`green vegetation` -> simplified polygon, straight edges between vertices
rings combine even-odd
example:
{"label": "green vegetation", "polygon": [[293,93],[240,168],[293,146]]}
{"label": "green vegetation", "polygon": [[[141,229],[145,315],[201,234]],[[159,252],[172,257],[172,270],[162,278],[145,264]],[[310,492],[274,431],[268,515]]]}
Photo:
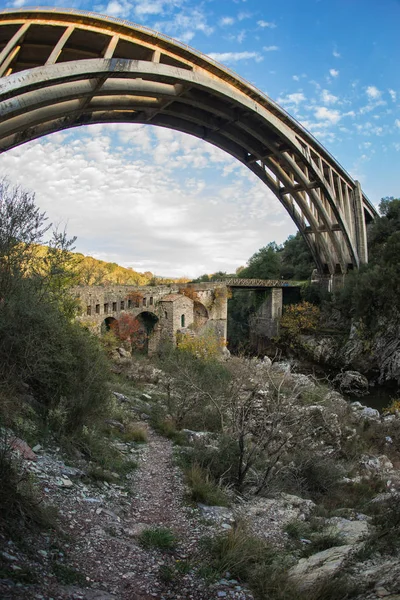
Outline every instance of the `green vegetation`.
{"label": "green vegetation", "polygon": [[226,493],[213,479],[209,471],[194,463],[190,467],[185,470],[185,478],[190,490],[190,499],[194,501],[213,506],[229,506],[229,499]]}
{"label": "green vegetation", "polygon": [[399,313],[398,292],[400,281],[400,199],[390,198],[383,198],[379,206],[381,216],[375,219],[368,227],[368,241],[369,263],[361,267],[359,271],[351,273],[346,278],[344,288],[334,299],[334,305],[349,322],[352,318],[364,323],[365,333],[367,337],[378,329],[382,323],[382,318],[386,318],[394,323],[399,323]]}
{"label": "green vegetation", "polygon": [[10,439],[3,433],[0,439],[0,507],[1,523],[8,535],[13,535],[15,528],[22,526],[26,528],[37,527],[52,529],[56,527],[57,517],[57,511],[52,507],[43,506],[40,496],[30,475],[22,470],[21,466],[12,458],[11,453]]}
{"label": "green vegetation", "polygon": [[[50,229],[46,217],[36,206],[34,196],[1,180],[0,185],[0,426],[4,432],[9,428],[33,445],[48,438],[56,441],[73,457],[78,451],[92,463],[89,470],[93,478],[114,481],[136,468],[136,462],[127,460],[109,440],[118,436],[106,422],[119,421],[123,423],[124,435],[131,441],[146,442],[146,432],[130,424],[132,417],[111,398],[109,388],[109,362],[99,340],[77,322],[75,316],[78,308],[69,290],[76,281],[77,260],[72,252],[74,239],[69,240],[64,232],[54,231],[50,239],[46,239]],[[0,497],[1,527],[7,527],[13,523],[52,526],[51,509],[44,508],[30,479],[13,460],[6,436],[0,443],[0,474],[2,482]]]}
{"label": "green vegetation", "polygon": [[174,534],[170,529],[163,527],[150,527],[142,532],[138,538],[140,543],[144,548],[149,549],[157,549],[165,551],[170,551],[174,549],[177,543],[177,540]]}
{"label": "green vegetation", "polygon": [[257,600],[322,600],[345,600],[357,594],[356,590],[343,575],[331,578],[329,582],[322,582],[304,593],[300,591],[287,574],[294,561],[286,551],[279,551],[260,538],[253,536],[247,532],[244,526],[239,524],[239,526],[225,534],[205,541],[205,549],[207,553],[208,559],[201,572],[210,577],[218,578],[229,572],[231,576],[247,583]]}
{"label": "green vegetation", "polygon": [[274,241],[262,248],[253,255],[248,261],[247,266],[237,272],[237,275],[242,278],[285,279],[304,280],[310,278],[312,271],[315,267],[315,265],[307,245],[300,233],[291,236],[279,247]]}

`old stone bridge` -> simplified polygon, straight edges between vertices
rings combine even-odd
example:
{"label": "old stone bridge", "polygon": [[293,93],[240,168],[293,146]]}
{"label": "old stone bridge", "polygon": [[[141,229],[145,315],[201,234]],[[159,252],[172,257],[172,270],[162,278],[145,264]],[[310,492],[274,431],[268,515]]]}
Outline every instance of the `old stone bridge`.
{"label": "old stone bridge", "polygon": [[179,130],[205,140],[232,155],[261,179],[283,205],[307,242],[320,274],[332,278],[337,274],[345,274],[349,268],[357,268],[368,260],[366,224],[377,213],[359,185],[314,137],[299,123],[271,99],[229,69],[182,43],[142,26],[92,13],[55,8],[24,8],[0,11],[0,152],[56,131],[87,124],[116,122],[143,123]]}
{"label": "old stone bridge", "polygon": [[175,344],[177,334],[203,335],[212,330],[221,341],[225,341],[227,337],[227,304],[230,288],[259,289],[272,290],[263,305],[263,324],[264,334],[270,337],[276,333],[279,319],[282,313],[283,290],[288,287],[294,287],[295,284],[280,280],[258,280],[234,278],[220,282],[182,285],[138,286],[82,286],[73,289],[73,294],[80,304],[79,320],[93,331],[99,334],[111,328],[117,328],[127,320],[125,315],[131,315],[135,319],[128,319],[131,325],[136,324],[135,339],[150,355],[156,350],[163,339],[167,339]]}

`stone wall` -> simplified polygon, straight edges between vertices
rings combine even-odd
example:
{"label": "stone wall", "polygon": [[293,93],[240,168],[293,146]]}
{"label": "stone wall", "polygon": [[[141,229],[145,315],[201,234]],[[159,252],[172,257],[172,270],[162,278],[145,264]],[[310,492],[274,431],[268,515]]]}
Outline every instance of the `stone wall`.
{"label": "stone wall", "polygon": [[[148,347],[149,353],[154,352],[161,340],[166,338],[176,343],[176,333],[178,329],[192,327],[199,336],[210,329],[214,330],[218,336],[226,340],[227,324],[227,287],[220,284],[196,284],[189,286],[195,289],[197,297],[195,302],[179,292],[180,286],[174,284],[166,286],[85,286],[73,288],[73,295],[78,299],[81,309],[78,319],[97,334],[101,333],[102,326],[106,318],[120,319],[122,315],[127,313],[136,317],[145,312],[152,314],[157,318],[157,323],[149,339]],[[182,314],[185,318],[182,325]]]}

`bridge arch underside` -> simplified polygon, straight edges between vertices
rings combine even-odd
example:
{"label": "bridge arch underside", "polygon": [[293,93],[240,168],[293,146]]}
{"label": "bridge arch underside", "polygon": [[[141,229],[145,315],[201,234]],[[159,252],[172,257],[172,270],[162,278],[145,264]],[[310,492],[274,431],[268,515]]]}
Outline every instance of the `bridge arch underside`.
{"label": "bridge arch underside", "polygon": [[281,202],[308,243],[320,274],[343,273],[367,261],[366,222],[377,214],[360,187],[313,137],[273,101],[221,65],[181,44],[145,28],[87,13],[38,10],[0,13],[0,152],[56,131],[87,124],[124,122],[156,125],[184,132],[205,140],[232,155],[259,177]]}

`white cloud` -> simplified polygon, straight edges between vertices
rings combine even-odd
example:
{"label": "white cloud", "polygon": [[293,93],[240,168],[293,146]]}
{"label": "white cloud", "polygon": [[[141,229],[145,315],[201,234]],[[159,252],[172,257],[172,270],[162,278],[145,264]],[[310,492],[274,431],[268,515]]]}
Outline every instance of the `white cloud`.
{"label": "white cloud", "polygon": [[329,109],[326,107],[317,107],[315,110],[315,116],[318,120],[325,121],[333,125],[340,121],[342,115],[338,110],[334,109]]}
{"label": "white cloud", "polygon": [[395,122],[395,126],[399,128],[400,128],[400,119],[396,119]]}
{"label": "white cloud", "polygon": [[176,13],[172,19],[165,21],[159,21],[153,24],[155,29],[161,31],[178,38],[186,43],[192,40],[196,33],[200,32],[208,36],[214,32],[214,28],[208,24],[207,16],[201,9],[195,9],[188,14],[182,12]]}
{"label": "white cloud", "polygon": [[105,9],[105,14],[115,17],[126,17],[129,15],[131,7],[129,3],[123,0],[121,2],[117,0],[111,0],[108,4]]}
{"label": "white cloud", "polygon": [[283,105],[298,105],[306,100],[305,96],[302,92],[299,92],[295,93],[289,94],[284,97],[279,97],[277,101],[279,103]]}
{"label": "white cloud", "polygon": [[276,24],[272,22],[268,22],[263,20],[259,20],[258,22],[257,20],[257,25],[261,27],[262,28],[269,28],[273,29],[277,27],[277,25]]}
{"label": "white cloud", "polygon": [[397,96],[397,94],[395,90],[391,89],[388,90],[392,100],[394,101],[392,102],[396,102]]}
{"label": "white cloud", "polygon": [[12,181],[35,191],[37,202],[53,222],[68,223],[69,234],[78,236],[77,251],[141,270],[149,270],[159,275],[192,276],[219,270],[233,270],[241,264],[269,239],[275,239],[280,243],[296,229],[278,201],[250,171],[221,150],[196,138],[166,129],[128,124],[90,126],[53,135],[18,147],[0,156],[0,174],[7,173]]}
{"label": "white cloud", "polygon": [[264,46],[263,49],[265,52],[278,51],[279,49],[279,47],[275,45],[270,45],[272,46]]}
{"label": "white cloud", "polygon": [[235,21],[234,18],[230,17],[223,17],[220,21],[220,25],[223,26],[228,26],[233,25]]}
{"label": "white cloud", "polygon": [[338,77],[339,73],[339,71],[335,69],[330,69],[329,72],[330,76],[335,78]]}
{"label": "white cloud", "polygon": [[223,63],[235,63],[239,61],[246,60],[254,60],[257,62],[261,62],[264,58],[257,52],[242,51],[244,52],[235,52],[213,53],[209,53],[208,56],[214,60]]}
{"label": "white cloud", "polygon": [[328,90],[324,89],[321,93],[321,100],[326,104],[333,104],[337,102],[338,101],[338,97],[330,93]]}
{"label": "white cloud", "polygon": [[341,54],[335,49],[334,51],[333,49],[332,55],[336,58],[340,58],[341,56]]}
{"label": "white cloud", "polygon": [[382,93],[376,86],[368,86],[366,90],[366,94],[370,100],[376,100],[380,98]]}

